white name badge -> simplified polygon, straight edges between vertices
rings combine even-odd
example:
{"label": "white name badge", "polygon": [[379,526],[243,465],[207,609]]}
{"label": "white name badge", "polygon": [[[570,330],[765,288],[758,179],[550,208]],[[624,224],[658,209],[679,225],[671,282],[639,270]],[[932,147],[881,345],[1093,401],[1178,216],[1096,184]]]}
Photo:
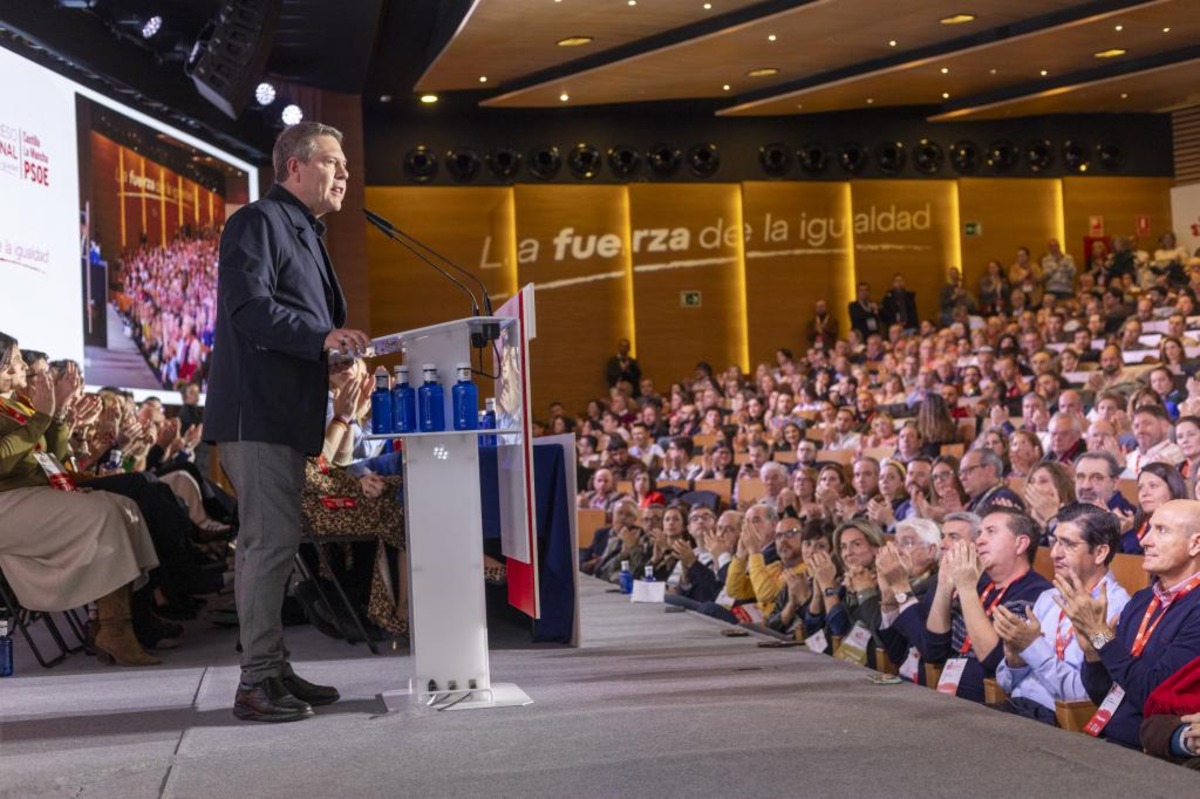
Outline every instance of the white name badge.
{"label": "white name badge", "polygon": [[899,668],[898,672],[901,677],[912,682],[918,682],[920,656],[917,649],[914,647],[909,650],[908,655],[904,662]]}
{"label": "white name badge", "polygon": [[804,644],[810,651],[816,654],[823,654],[828,646],[828,642],[823,630],[819,630],[804,640]]}
{"label": "white name badge", "polygon": [[960,657],[948,660],[944,666],[939,679],[936,691],[950,695],[956,695],[967,664],[968,659]]}
{"label": "white name badge", "polygon": [[870,630],[861,622],[856,622],[852,629],[842,641],[838,649],[834,654],[836,658],[861,665],[865,665],[867,657],[867,646],[870,641]]}
{"label": "white name badge", "polygon": [[1099,736],[1110,721],[1112,716],[1123,700],[1125,693],[1120,686],[1114,683],[1099,708],[1085,726],[1083,731],[1094,737]]}
{"label": "white name badge", "polygon": [[650,582],[642,580],[634,581],[631,597],[631,602],[638,603],[664,603],[665,597],[666,583],[661,581],[654,581]]}

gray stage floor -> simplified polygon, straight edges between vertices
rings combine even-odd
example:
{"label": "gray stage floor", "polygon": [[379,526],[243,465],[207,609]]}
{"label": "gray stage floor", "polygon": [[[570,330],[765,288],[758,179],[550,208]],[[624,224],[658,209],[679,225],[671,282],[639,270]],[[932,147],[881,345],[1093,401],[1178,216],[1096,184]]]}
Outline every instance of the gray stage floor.
{"label": "gray stage floor", "polygon": [[690,614],[664,614],[661,606],[632,605],[586,577],[582,590],[584,647],[505,649],[492,654],[493,679],[519,683],[535,700],[534,706],[480,711],[385,714],[376,694],[404,683],[410,661],[405,653],[375,657],[301,627],[288,632],[300,674],[339,685],[345,698],[306,722],[275,726],[238,723],[228,711],[237,676],[232,633],[194,626],[184,647],[163,667],[141,670],[105,668],[77,657],[48,672],[22,658],[18,677],[0,681],[0,797],[195,797],[377,797],[509,796],[582,797],[727,795],[836,797],[995,796],[1200,796],[1200,775],[1115,746],[1001,714],[912,685],[874,686],[864,670],[796,649],[759,649],[754,638],[722,638],[717,624]]}

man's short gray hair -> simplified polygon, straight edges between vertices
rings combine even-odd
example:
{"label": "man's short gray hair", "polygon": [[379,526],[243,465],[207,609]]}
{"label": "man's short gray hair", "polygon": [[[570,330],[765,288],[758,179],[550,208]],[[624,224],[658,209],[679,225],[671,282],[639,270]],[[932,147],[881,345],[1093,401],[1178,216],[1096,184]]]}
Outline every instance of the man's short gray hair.
{"label": "man's short gray hair", "polygon": [[946,522],[958,521],[965,522],[969,527],[969,533],[971,540],[976,539],[982,527],[982,521],[981,517],[974,513],[966,511],[957,511],[947,514],[943,520],[943,527]]}
{"label": "man's short gray hair", "polygon": [[998,478],[1003,476],[1004,472],[1003,460],[994,450],[984,447],[973,451],[978,457],[980,462],[979,465],[983,467],[991,467]]}
{"label": "man's short gray hair", "polygon": [[783,465],[777,462],[771,461],[764,464],[760,469],[760,479],[765,479],[768,473],[777,472],[786,479],[787,471]]}
{"label": "man's short gray hair", "polygon": [[287,163],[293,157],[306,164],[316,150],[316,139],[322,136],[330,136],[337,140],[340,145],[343,141],[343,133],[338,129],[322,123],[310,121],[297,123],[286,128],[280,133],[274,145],[272,157],[276,183],[286,182],[288,174]]}
{"label": "man's short gray hair", "polygon": [[896,535],[905,530],[912,530],[926,545],[939,546],[942,539],[942,531],[933,520],[917,517],[913,517],[899,522],[896,526]]}
{"label": "man's short gray hair", "polygon": [[1106,450],[1091,450],[1081,454],[1075,459],[1074,464],[1077,467],[1084,460],[1091,459],[1104,461],[1108,468],[1110,479],[1116,479],[1125,471],[1125,465],[1120,463],[1116,457],[1110,452]]}

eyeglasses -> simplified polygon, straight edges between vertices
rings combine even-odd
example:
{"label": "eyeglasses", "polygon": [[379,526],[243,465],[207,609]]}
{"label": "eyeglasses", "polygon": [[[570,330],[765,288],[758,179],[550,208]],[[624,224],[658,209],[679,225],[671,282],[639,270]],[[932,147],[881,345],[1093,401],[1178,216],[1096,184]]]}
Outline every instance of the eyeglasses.
{"label": "eyeglasses", "polygon": [[985,465],[980,464],[978,465],[966,466],[959,469],[959,477],[965,477],[970,474],[974,471],[979,469],[986,468]]}
{"label": "eyeglasses", "polygon": [[774,536],[776,540],[792,538],[799,536],[802,532],[801,528],[790,529],[777,531]]}
{"label": "eyeglasses", "polygon": [[931,475],[931,479],[935,481],[941,481],[950,479],[954,477],[954,473],[951,471],[945,471],[941,472],[936,472]]}

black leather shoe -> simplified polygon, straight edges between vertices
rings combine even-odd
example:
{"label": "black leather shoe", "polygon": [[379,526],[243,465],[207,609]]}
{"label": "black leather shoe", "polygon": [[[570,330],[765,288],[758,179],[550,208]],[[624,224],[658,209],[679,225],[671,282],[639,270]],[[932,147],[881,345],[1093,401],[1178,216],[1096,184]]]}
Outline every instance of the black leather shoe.
{"label": "black leather shoe", "polygon": [[247,689],[239,688],[236,695],[233,713],[238,719],[251,721],[282,722],[297,721],[310,717],[314,714],[311,706],[291,694],[279,678],[267,678]]}
{"label": "black leather shoe", "polygon": [[320,706],[334,703],[340,699],[340,694],[337,689],[331,686],[324,686],[313,684],[293,674],[281,678],[282,685],[292,696],[313,706]]}

